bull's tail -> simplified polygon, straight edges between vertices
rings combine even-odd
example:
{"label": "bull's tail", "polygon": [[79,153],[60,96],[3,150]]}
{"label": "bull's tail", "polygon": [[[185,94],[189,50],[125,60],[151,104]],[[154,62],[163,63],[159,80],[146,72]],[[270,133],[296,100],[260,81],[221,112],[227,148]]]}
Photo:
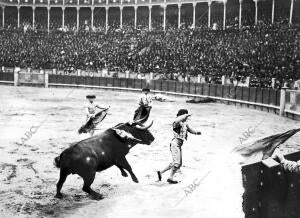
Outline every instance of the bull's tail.
{"label": "bull's tail", "polygon": [[59,168],[60,168],[60,160],[61,160],[60,156],[58,156],[54,158],[54,162],[53,162],[56,167]]}

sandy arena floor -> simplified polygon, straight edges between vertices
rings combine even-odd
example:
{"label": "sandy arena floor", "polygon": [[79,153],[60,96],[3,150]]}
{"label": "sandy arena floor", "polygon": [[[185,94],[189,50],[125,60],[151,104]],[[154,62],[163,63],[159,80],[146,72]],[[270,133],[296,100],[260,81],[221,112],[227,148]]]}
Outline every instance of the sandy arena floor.
{"label": "sandy arena floor", "polygon": [[[0,86],[0,182],[0,217],[128,217],[168,217],[179,218],[183,217],[208,218],[242,218],[242,182],[240,170],[241,164],[245,160],[237,154],[231,153],[232,148],[239,144],[239,138],[250,127],[258,125],[254,132],[248,139],[252,140],[295,128],[300,125],[295,121],[257,110],[222,104],[185,104],[185,98],[176,98],[176,102],[154,102],[153,108],[150,119],[154,119],[154,124],[151,129],[156,139],[152,146],[138,145],[132,149],[127,158],[140,182],[136,184],[129,178],[122,177],[118,169],[114,167],[97,174],[92,188],[104,195],[104,199],[99,201],[91,200],[88,195],[81,191],[83,181],[78,175],[69,176],[61,191],[67,196],[62,201],[54,198],[59,170],[53,166],[53,159],[71,143],[87,137],[89,135],[78,135],[77,131],[85,119],[84,111],[85,95],[92,93],[97,94],[97,102],[103,106],[111,105],[110,113],[100,126],[103,130],[130,119],[137,105],[138,93],[118,92],[99,90],[20,87]],[[176,185],[170,185],[165,182],[169,172],[163,176],[163,182],[156,182],[156,170],[164,168],[170,161],[169,143],[172,136],[171,124],[179,108],[188,108],[193,114],[191,121],[192,126],[203,131],[201,136],[190,135],[188,140],[183,147],[183,166],[175,179],[182,181]],[[280,147],[284,152],[299,150],[300,140],[300,134],[294,136]],[[24,135],[31,130],[37,131],[22,144],[22,138],[28,138]],[[199,185],[193,191],[187,192],[187,187],[194,183]]]}

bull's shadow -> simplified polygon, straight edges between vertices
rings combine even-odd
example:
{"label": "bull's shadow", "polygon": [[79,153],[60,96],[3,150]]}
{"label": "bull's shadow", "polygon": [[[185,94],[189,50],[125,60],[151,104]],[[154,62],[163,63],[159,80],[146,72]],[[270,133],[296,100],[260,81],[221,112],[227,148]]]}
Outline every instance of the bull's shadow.
{"label": "bull's shadow", "polygon": [[73,212],[88,205],[94,202],[93,200],[89,198],[85,195],[72,195],[72,196],[68,194],[69,195],[64,195],[64,200],[60,201],[58,200],[54,201],[50,201],[45,204],[36,204],[32,205],[35,210],[36,212],[37,210],[38,217],[58,217],[62,216],[63,213],[65,215],[70,214],[70,215],[75,213]]}
{"label": "bull's shadow", "polygon": [[[95,202],[90,196],[83,193],[79,193],[76,188],[68,188],[68,193],[65,195],[63,200],[53,198],[53,190],[48,187],[52,187],[54,180],[45,180],[45,182],[41,184],[35,185],[30,190],[26,190],[26,186],[19,190],[19,188],[0,193],[0,197],[3,199],[1,203],[5,202],[4,205],[7,210],[11,212],[16,216],[35,217],[59,217],[73,214],[78,210],[87,206]],[[115,189],[116,187],[106,183],[97,187],[97,190],[101,190],[105,197],[105,198],[109,196],[111,191]]]}
{"label": "bull's shadow", "polygon": [[99,134],[92,137],[73,144],[62,152],[60,156],[56,157],[54,160],[55,165],[60,169],[60,177],[57,186],[57,191],[55,197],[60,199],[63,198],[63,194],[61,193],[61,189],[68,175],[73,174],[77,174],[83,178],[84,183],[82,190],[90,195],[93,199],[98,200],[103,199],[102,195],[94,191],[90,187],[94,180],[96,173],[107,169],[114,165],[119,168],[122,176],[126,177],[128,176],[127,171],[134,182],[138,183],[138,180],[133,171],[125,156],[128,154],[129,150],[137,144],[144,144],[149,145],[154,141],[154,137],[148,129],[153,125],[153,120],[148,126],[144,126],[138,121],[131,123],[122,123]]}

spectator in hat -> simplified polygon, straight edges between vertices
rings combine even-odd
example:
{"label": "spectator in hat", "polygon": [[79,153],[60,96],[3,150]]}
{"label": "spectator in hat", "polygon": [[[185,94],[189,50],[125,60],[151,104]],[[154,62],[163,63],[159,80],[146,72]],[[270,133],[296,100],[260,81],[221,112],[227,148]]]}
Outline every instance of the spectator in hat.
{"label": "spectator in hat", "polygon": [[172,156],[172,161],[167,167],[160,171],[157,171],[158,179],[160,182],[162,178],[162,174],[169,170],[171,170],[170,176],[167,180],[167,182],[171,184],[175,184],[179,182],[172,179],[177,171],[178,171],[182,164],[182,150],[181,148],[183,144],[183,142],[187,140],[188,132],[189,132],[196,135],[201,135],[201,132],[193,129],[188,125],[188,119],[192,115],[188,113],[188,110],[184,109],[180,109],[177,114],[177,117],[173,123],[173,138],[170,144],[170,149]]}

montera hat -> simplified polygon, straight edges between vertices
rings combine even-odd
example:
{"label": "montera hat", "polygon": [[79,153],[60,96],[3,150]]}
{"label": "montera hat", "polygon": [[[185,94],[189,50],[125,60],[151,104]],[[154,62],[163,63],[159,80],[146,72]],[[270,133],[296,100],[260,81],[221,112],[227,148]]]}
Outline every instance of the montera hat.
{"label": "montera hat", "polygon": [[95,99],[97,97],[94,95],[87,95],[86,98],[89,99]]}
{"label": "montera hat", "polygon": [[180,109],[177,114],[177,117],[185,114],[188,114],[188,110],[186,109]]}

